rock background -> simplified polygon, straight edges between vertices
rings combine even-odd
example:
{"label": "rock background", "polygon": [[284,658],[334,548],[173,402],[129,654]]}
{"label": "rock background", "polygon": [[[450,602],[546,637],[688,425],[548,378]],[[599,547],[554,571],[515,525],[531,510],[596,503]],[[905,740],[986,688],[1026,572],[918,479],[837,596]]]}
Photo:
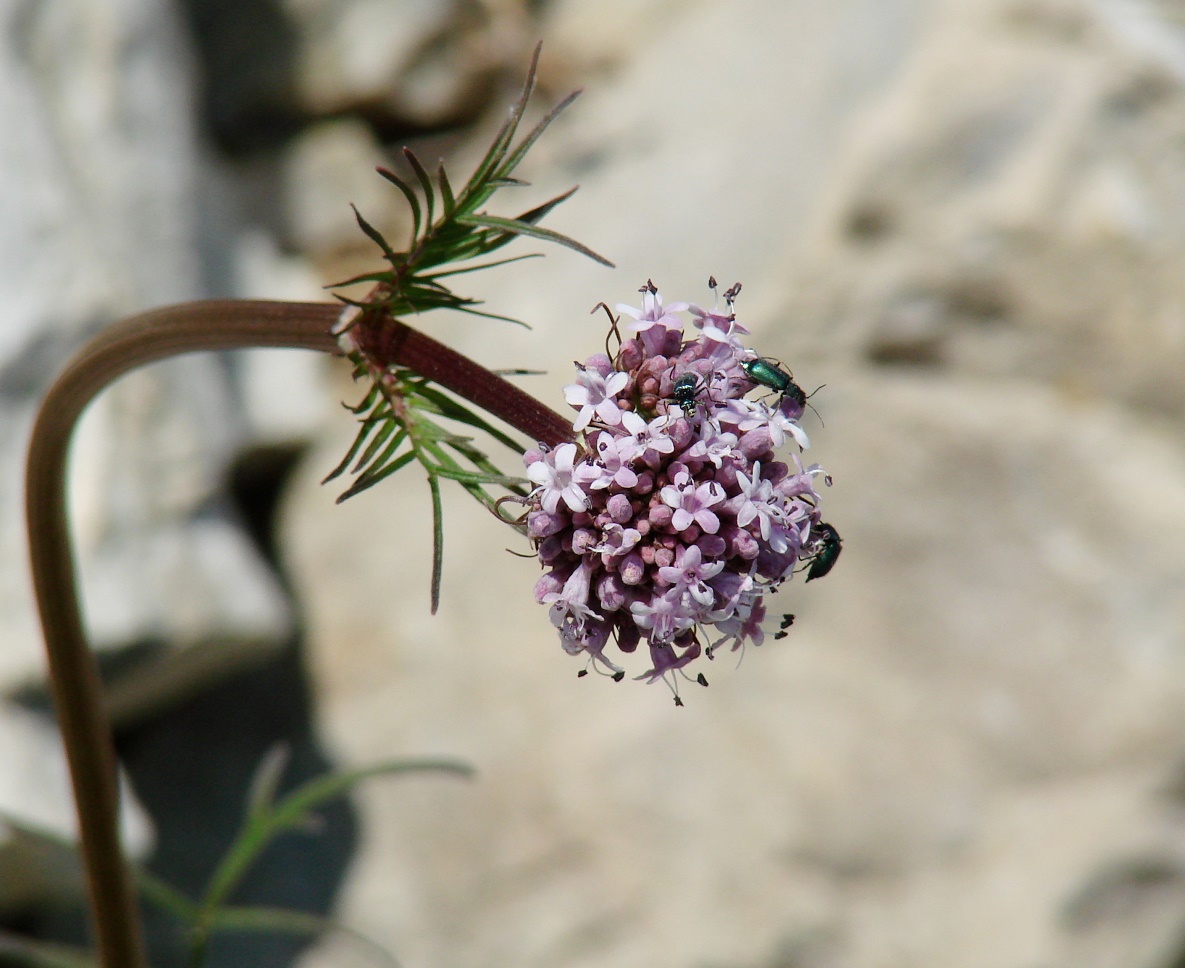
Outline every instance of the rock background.
{"label": "rock background", "polygon": [[[525,385],[558,407],[570,366],[604,338],[594,302],[631,302],[649,277],[672,299],[706,300],[705,277],[746,284],[738,308],[763,352],[789,362],[827,423],[808,421],[816,457],[835,475],[826,515],[845,535],[845,554],[827,581],[785,589],[780,603],[799,616],[790,637],[727,663],[677,711],[662,688],[577,678],[529,591],[536,569],[502,550],[513,541],[462,495],[448,496],[442,613],[427,615],[427,488],[410,473],[339,507],[319,484],[353,431],[331,402],[354,394],[337,369],[318,398],[315,375],[236,367],[214,403],[211,379],[192,379],[202,414],[225,407],[228,440],[174,472],[211,481],[230,455],[272,438],[290,391],[312,402],[282,439],[314,441],[284,496],[275,547],[295,600],[322,733],[339,762],[444,753],[475,764],[475,781],[377,781],[359,791],[360,839],[338,907],[341,920],[387,944],[405,965],[654,965],[722,968],[1175,968],[1185,956],[1185,459],[1181,439],[1183,346],[1185,15],[1169,0],[849,0],[830,2],[464,4],[323,2],[226,6],[211,1],[188,8],[205,86],[176,57],[160,74],[204,95],[204,128],[188,113],[193,198],[222,200],[222,248],[181,240],[174,250],[205,270],[84,318],[208,292],[260,295],[280,277],[299,296],[276,251],[296,252],[328,282],[367,259],[344,202],[398,232],[402,213],[368,169],[405,141],[460,175],[480,152],[536,37],[545,41],[540,104],[580,85],[588,90],[527,161],[530,203],[582,183],[550,222],[618,262],[613,274],[562,250],[472,282],[494,309],[534,323],[534,333],[466,319],[428,325],[485,364],[548,369]],[[349,938],[327,938],[299,960],[303,968],[373,963]],[[143,493],[151,465],[94,492],[120,495],[132,511],[181,498]],[[44,308],[16,333],[56,333]],[[166,614],[218,615],[182,597]],[[111,533],[136,532],[113,515]]]}

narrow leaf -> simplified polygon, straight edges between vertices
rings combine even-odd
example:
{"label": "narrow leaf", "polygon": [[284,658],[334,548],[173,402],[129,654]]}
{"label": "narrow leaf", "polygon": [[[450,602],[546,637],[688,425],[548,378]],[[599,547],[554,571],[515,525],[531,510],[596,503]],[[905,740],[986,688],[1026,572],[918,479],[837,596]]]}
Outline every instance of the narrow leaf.
{"label": "narrow leaf", "polygon": [[436,614],[439,606],[443,564],[443,516],[439,482],[435,474],[431,472],[427,475],[431,494],[433,515],[433,557],[430,596],[430,614]]}
{"label": "narrow leaf", "polygon": [[271,811],[248,820],[220,862],[208,886],[201,906],[207,919],[216,911],[265,847],[280,833],[301,825],[311,811],[342,795],[359,782],[370,777],[432,770],[471,775],[471,768],[458,762],[445,760],[403,760],[385,762],[369,767],[317,777],[301,785],[278,800]]}
{"label": "narrow leaf", "polygon": [[437,175],[437,182],[442,196],[443,218],[447,220],[452,218],[455,212],[456,202],[442,159],[438,166]]}
{"label": "narrow leaf", "polygon": [[335,504],[341,504],[346,500],[359,494],[390,476],[415,459],[415,451],[409,451],[374,473],[364,475],[358,479],[344,492],[335,499]]}
{"label": "narrow leaf", "polygon": [[537,67],[542,45],[538,43],[534,50],[524,85],[519,97],[510,109],[508,117],[497,133],[484,157],[475,170],[462,194],[458,207],[465,208],[472,204],[481,204],[477,197],[489,179],[501,165],[506,153],[509,149],[530,97],[534,89]]}
{"label": "narrow leaf", "polygon": [[399,963],[384,947],[365,935],[333,920],[306,912],[281,908],[236,906],[219,909],[212,918],[211,926],[214,930],[280,933],[314,937],[324,934],[340,933],[349,937],[372,952],[380,963],[395,966]]}
{"label": "narrow leaf", "polygon": [[[390,438],[399,426],[394,417],[389,414],[378,426],[378,430],[371,439],[365,450],[355,463],[352,472],[357,473],[364,467],[370,464],[378,451]],[[396,445],[401,442],[397,440]]]}
{"label": "narrow leaf", "polygon": [[278,742],[266,751],[255,771],[248,788],[247,807],[248,816],[258,814],[269,809],[274,800],[280,783],[290,758],[290,749],[287,743]]}
{"label": "narrow leaf", "polygon": [[566,192],[518,216],[516,220],[531,224],[536,224],[552,210],[561,203],[569,198],[578,190],[578,186],[574,186]]}
{"label": "narrow leaf", "polygon": [[491,424],[477,413],[437,389],[429,387],[422,387],[417,390],[418,395],[430,400],[438,407],[441,414],[479,429],[489,434],[511,449],[521,454],[526,451],[519,443]]}
{"label": "narrow leaf", "polygon": [[523,484],[524,478],[447,468],[437,466],[436,471],[439,476],[459,482],[480,485],[496,484],[506,487]]}
{"label": "narrow leaf", "polygon": [[382,235],[362,217],[358,210],[355,206],[351,205],[353,210],[358,224],[365,234],[381,248],[388,261],[394,265],[396,262],[396,255]]}
{"label": "narrow leaf", "polygon": [[469,779],[475,772],[471,766],[460,761],[447,759],[429,759],[407,760],[386,761],[351,770],[337,772],[314,778],[288,794],[278,802],[274,816],[275,822],[290,828],[301,824],[311,811],[344,794],[359,783],[374,777],[433,772],[442,772]]}
{"label": "narrow leaf", "polygon": [[521,255],[473,265],[423,276],[420,280],[435,280],[501,266],[519,261],[543,257],[541,253],[528,253]]}
{"label": "narrow leaf", "polygon": [[427,207],[426,222],[429,232],[434,222],[434,191],[430,177],[418,158],[410,148],[404,147],[403,154],[416,175],[424,194]]}
{"label": "narrow leaf", "polygon": [[497,189],[509,187],[528,187],[531,183],[520,178],[507,176],[509,177],[492,178],[487,181],[487,187],[493,189]]}
{"label": "narrow leaf", "polygon": [[197,905],[181,892],[162,879],[142,868],[134,867],[133,873],[140,896],[149,903],[171,914],[182,924],[188,927],[196,922],[199,910]]}
{"label": "narrow leaf", "polygon": [[[372,413],[360,421],[360,428],[351,446],[342,460],[320,483],[325,484],[339,476],[343,473],[375,429],[386,419],[391,419],[390,410],[385,401],[379,399]],[[378,395],[378,385],[372,385],[372,389],[364,400],[356,408],[346,407],[357,415],[364,407],[373,403]]]}
{"label": "narrow leaf", "polygon": [[[392,273],[388,271],[374,271],[360,274],[332,284],[328,284],[322,288],[329,289],[348,286],[363,282],[371,282],[375,283],[386,282],[390,283],[393,279]],[[336,296],[346,302],[344,297]],[[354,305],[360,305],[356,302],[350,302]]]}
{"label": "narrow leaf", "polygon": [[507,178],[521,162],[529,150],[551,123],[581,95],[581,90],[575,90],[553,107],[535,126],[512,153],[504,161],[494,174],[494,178]]}
{"label": "narrow leaf", "polygon": [[512,234],[523,235],[562,245],[580,253],[610,268],[615,268],[613,263],[582,244],[557,232],[516,220],[481,214],[483,215],[465,216],[458,219],[462,223],[501,231]]}
{"label": "narrow leaf", "polygon": [[422,213],[419,202],[410,186],[394,172],[381,166],[375,170],[383,177],[398,188],[407,201],[412,212],[413,218],[413,232],[412,239],[413,245],[420,235]]}
{"label": "narrow leaf", "polygon": [[456,311],[484,318],[511,323],[522,327],[529,330],[533,328],[524,321],[516,319],[516,318],[494,313],[479,310],[469,307],[455,307]]}
{"label": "narrow leaf", "polygon": [[355,437],[354,441],[341,462],[319,482],[323,485],[335,479],[345,472],[350,463],[368,437],[372,429],[370,425],[364,424]]}
{"label": "narrow leaf", "polygon": [[[375,404],[379,402],[381,395],[380,387],[376,384],[372,383],[363,399],[357,404],[353,406],[342,404],[352,413],[356,415],[373,408]],[[374,419],[375,414],[372,414],[370,419]]]}

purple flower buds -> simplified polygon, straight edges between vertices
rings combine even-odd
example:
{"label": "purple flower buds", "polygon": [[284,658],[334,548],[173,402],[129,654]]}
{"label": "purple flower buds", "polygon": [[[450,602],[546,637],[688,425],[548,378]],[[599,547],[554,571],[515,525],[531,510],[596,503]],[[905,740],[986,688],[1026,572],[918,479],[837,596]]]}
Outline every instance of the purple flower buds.
{"label": "purple flower buds", "polygon": [[[726,644],[734,649],[763,642],[764,595],[792,576],[797,565],[818,555],[821,538],[819,499],[814,483],[822,468],[804,467],[796,452],[785,462],[772,459],[775,449],[791,442],[801,450],[810,445],[798,422],[776,401],[746,399],[754,384],[741,363],[761,359],[738,339],[745,332],[732,313],[709,312],[680,303],[665,307],[652,283],[643,288],[643,308],[617,307],[634,321],[614,360],[597,353],[580,366],[576,383],[565,388],[565,399],[578,411],[573,425],[583,442],[526,453],[527,474],[532,483],[527,523],[546,572],[536,586],[536,598],[549,606],[566,652],[581,654],[619,680],[625,671],[604,653],[611,642],[628,654],[644,639],[653,665],[636,678],[667,681],[678,695],[675,673]],[[701,332],[685,340],[679,313],[690,309]]]}

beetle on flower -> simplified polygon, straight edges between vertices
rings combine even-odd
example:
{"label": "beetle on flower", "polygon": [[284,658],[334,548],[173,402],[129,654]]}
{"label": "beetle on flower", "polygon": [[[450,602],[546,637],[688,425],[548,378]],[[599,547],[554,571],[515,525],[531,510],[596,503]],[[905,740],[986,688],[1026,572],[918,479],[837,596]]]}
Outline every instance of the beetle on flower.
{"label": "beetle on flower", "polygon": [[[634,320],[614,356],[598,353],[578,365],[577,382],[565,388],[565,399],[577,412],[573,426],[580,443],[530,450],[524,457],[532,484],[525,525],[545,572],[536,585],[536,600],[548,606],[566,652],[586,655],[590,665],[620,681],[626,671],[605,652],[612,642],[620,653],[631,653],[645,640],[651,666],[636,678],[669,683],[679,705],[678,678],[691,663],[724,647],[735,650],[764,641],[765,596],[791,577],[802,563],[814,563],[835,548],[834,529],[821,521],[816,479],[823,473],[818,465],[804,466],[796,453],[779,461],[774,450],[790,442],[802,451],[810,444],[793,410],[745,395],[769,384],[759,355],[740,341],[749,332],[736,321],[733,305],[739,286],[725,292],[726,313],[682,303],[666,304],[650,281],[642,289],[642,307],[618,306],[619,313]],[[686,337],[680,313],[689,312],[699,332]]]}

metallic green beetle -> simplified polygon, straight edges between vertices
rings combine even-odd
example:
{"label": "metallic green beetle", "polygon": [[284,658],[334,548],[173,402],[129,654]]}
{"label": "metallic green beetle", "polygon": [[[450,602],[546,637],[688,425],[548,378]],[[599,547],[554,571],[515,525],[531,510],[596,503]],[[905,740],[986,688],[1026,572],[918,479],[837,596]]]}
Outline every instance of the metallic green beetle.
{"label": "metallic green beetle", "polygon": [[691,420],[696,414],[696,407],[695,398],[703,386],[700,378],[695,372],[685,372],[673,383],[673,399],[682,409],[687,419]]}
{"label": "metallic green beetle", "polygon": [[820,522],[817,529],[821,536],[820,541],[820,548],[812,558],[807,574],[806,582],[823,577],[830,572],[837,560],[842,549],[842,540],[837,530],[827,522]]}
{"label": "metallic green beetle", "polygon": [[803,390],[794,382],[790,374],[785,371],[775,362],[761,356],[754,359],[741,361],[740,365],[750,380],[759,385],[767,387],[779,394],[779,406],[783,398],[789,398],[801,413],[806,404],[807,397]]}

